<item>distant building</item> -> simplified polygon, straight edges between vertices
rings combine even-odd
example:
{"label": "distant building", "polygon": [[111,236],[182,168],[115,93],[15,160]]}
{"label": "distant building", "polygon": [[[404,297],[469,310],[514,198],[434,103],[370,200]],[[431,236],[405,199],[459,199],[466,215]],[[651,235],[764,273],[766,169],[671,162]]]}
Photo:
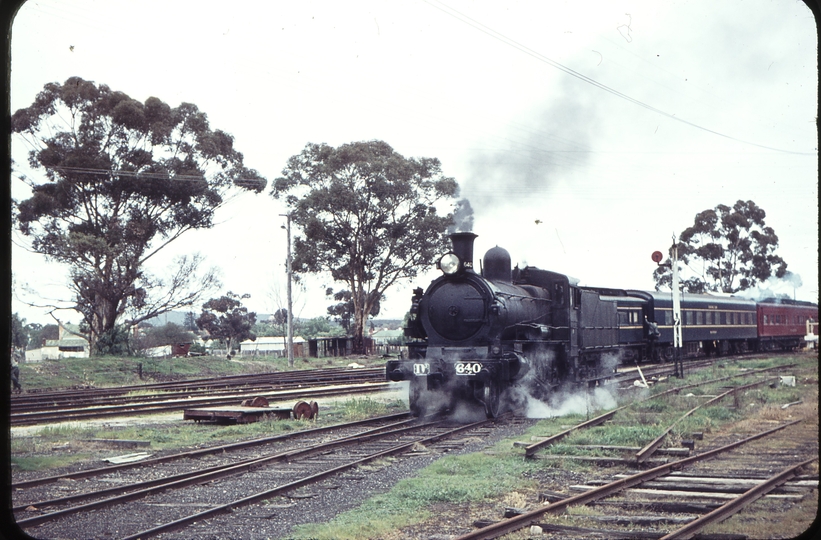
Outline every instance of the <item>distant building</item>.
{"label": "distant building", "polygon": [[33,349],[26,351],[26,362],[38,362],[44,360],[49,360],[67,358],[86,358],[90,356],[89,351],[90,347],[86,338],[79,334],[79,326],[77,325],[58,323],[58,340],[46,340],[43,346],[37,349]]}

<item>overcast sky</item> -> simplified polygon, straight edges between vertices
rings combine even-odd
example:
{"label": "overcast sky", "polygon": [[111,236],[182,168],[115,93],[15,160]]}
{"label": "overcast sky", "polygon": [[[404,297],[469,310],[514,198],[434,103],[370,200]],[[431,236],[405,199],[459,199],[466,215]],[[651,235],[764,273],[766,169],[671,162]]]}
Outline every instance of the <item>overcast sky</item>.
{"label": "overcast sky", "polygon": [[[445,174],[456,178],[474,211],[475,259],[496,244],[506,248],[514,261],[568,274],[591,286],[653,289],[651,252],[665,251],[702,210],[750,199],[763,208],[780,241],[778,252],[804,284],[766,284],[773,290],[806,300],[818,300],[817,37],[813,15],[801,1],[529,1],[511,2],[446,0],[260,2],[36,0],[22,6],[12,26],[11,112],[30,105],[44,84],[78,76],[141,100],[154,95],[172,106],[192,102],[208,115],[212,127],[231,133],[248,166],[272,181],[308,142],[338,145],[355,141],[382,139],[405,157],[439,157]],[[219,213],[216,228],[186,233],[153,263],[158,272],[178,254],[199,252],[220,269],[225,291],[252,294],[245,304],[256,312],[272,312],[285,296],[283,206],[266,193],[238,196]],[[21,249],[26,239],[13,233],[14,309],[30,322],[52,323],[43,313],[16,300],[69,299],[66,268]],[[309,279],[311,293],[299,293],[294,312],[301,317],[323,316],[329,302],[322,293],[330,278]],[[403,318],[414,286],[425,287],[439,272],[435,271],[389,292],[380,317]],[[12,178],[12,196],[26,198],[25,184]],[[17,163],[24,163],[26,148],[17,141],[12,149]],[[79,322],[77,313],[61,312],[62,319]]]}

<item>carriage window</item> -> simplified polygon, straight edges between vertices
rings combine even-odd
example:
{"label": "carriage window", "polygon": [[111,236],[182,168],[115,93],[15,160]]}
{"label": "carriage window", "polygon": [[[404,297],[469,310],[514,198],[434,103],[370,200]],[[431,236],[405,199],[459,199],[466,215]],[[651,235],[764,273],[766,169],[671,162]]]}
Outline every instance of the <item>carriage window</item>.
{"label": "carriage window", "polygon": [[673,323],[673,316],[672,311],[665,311],[664,314],[664,324],[667,325],[672,325]]}
{"label": "carriage window", "polygon": [[715,322],[715,313],[713,312],[706,312],[705,315],[705,324],[710,325],[714,324]]}
{"label": "carriage window", "polygon": [[693,323],[693,312],[689,310],[688,309],[685,313],[685,324],[688,325],[692,325]]}
{"label": "carriage window", "polygon": [[619,311],[618,313],[618,317],[619,325],[622,326],[626,326],[628,322],[628,313],[623,311]]}
{"label": "carriage window", "polygon": [[769,325],[769,316],[766,314],[764,314],[763,324],[765,325]]}
{"label": "carriage window", "polygon": [[733,312],[731,312],[727,315],[729,315],[729,324],[733,325],[736,324],[735,319],[735,313]]}

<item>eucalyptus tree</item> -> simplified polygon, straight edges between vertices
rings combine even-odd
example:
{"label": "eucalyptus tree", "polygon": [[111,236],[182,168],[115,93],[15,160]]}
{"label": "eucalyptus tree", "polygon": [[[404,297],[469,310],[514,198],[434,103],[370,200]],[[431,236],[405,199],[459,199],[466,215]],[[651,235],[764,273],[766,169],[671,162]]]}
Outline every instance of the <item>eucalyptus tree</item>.
{"label": "eucalyptus tree", "polygon": [[290,157],[281,177],[275,180],[271,193],[274,198],[283,198],[288,207],[292,222],[301,232],[295,237],[292,270],[297,273],[329,273],[334,280],[344,284],[353,305],[352,329],[355,353],[364,352],[364,333],[368,316],[382,299],[385,291],[399,280],[413,277],[447,247],[446,230],[453,222],[452,214],[439,214],[437,207],[449,203],[458,193],[458,185],[454,179],[443,175],[440,162],[435,158],[405,158],[383,141],[367,141],[345,144],[335,148],[325,144],[308,143],[301,153]]}
{"label": "eucalyptus tree", "polygon": [[218,339],[226,344],[227,354],[230,359],[234,347],[245,340],[256,340],[256,336],[253,331],[256,321],[256,313],[248,311],[246,307],[242,305],[242,300],[251,297],[247,294],[240,295],[229,292],[221,297],[208,300],[202,307],[202,312],[196,321],[197,326],[208,333],[211,339]]}
{"label": "eucalyptus tree", "polygon": [[[787,263],[774,252],[778,246],[778,238],[773,229],[765,224],[766,212],[753,202],[739,200],[731,207],[722,205],[700,212],[695,216],[694,223],[680,234],[677,244],[679,258],[689,273],[681,278],[684,291],[696,293],[709,292],[734,293],[748,289],[773,276],[783,279],[787,274]],[[657,290],[671,285],[671,266],[669,258],[653,272]]]}
{"label": "eucalyptus tree", "polygon": [[217,284],[213,271],[198,272],[203,258],[196,255],[179,259],[176,272],[167,281],[150,275],[143,268],[148,259],[188,230],[210,228],[214,223],[214,213],[235,189],[260,193],[267,183],[256,171],[246,168],[230,134],[210,127],[206,114],[189,102],[173,108],[154,96],[142,102],[102,85],[73,76],[63,84],[47,83],[29,107],[16,111],[12,117],[12,132],[29,147],[29,164],[38,177],[21,177],[31,188],[31,197],[15,204],[14,223],[22,234],[30,238],[32,250],[69,265],[74,308],[81,313],[92,344],[113,330],[127,312],[129,325],[196,302],[203,293]]}

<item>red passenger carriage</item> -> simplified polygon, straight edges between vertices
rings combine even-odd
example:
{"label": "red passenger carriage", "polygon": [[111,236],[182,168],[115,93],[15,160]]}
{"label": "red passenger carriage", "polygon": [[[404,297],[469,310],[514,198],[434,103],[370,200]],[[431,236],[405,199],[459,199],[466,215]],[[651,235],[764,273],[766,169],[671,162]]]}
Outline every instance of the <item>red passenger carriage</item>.
{"label": "red passenger carriage", "polygon": [[773,298],[757,302],[757,318],[759,345],[760,350],[769,350],[780,349],[785,350],[797,348],[803,344],[807,329],[807,321],[818,322],[818,305],[807,302]]}

